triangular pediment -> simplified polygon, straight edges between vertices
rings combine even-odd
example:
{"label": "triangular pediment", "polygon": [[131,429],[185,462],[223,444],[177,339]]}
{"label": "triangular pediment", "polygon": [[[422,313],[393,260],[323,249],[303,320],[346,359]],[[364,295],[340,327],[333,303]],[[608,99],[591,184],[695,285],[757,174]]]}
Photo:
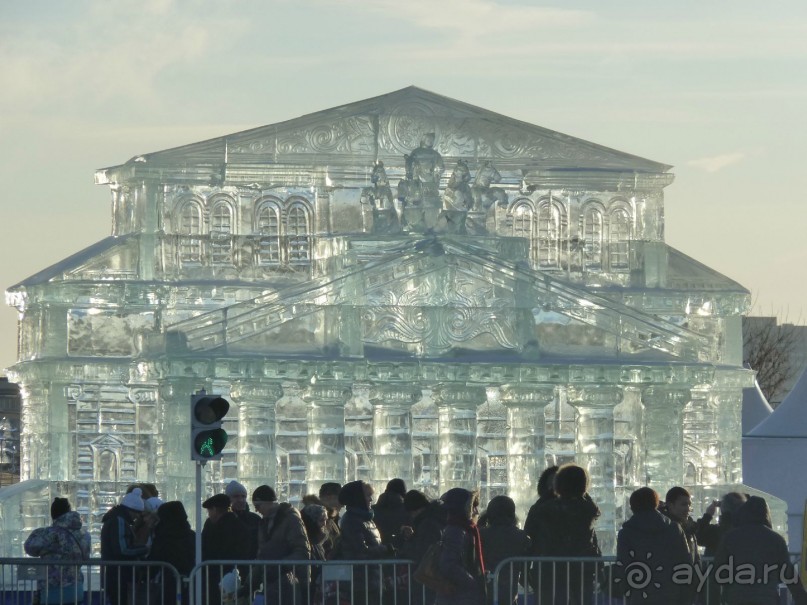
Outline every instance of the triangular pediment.
{"label": "triangular pediment", "polygon": [[326,165],[368,165],[377,160],[394,163],[419,146],[422,135],[431,132],[436,134],[435,148],[448,160],[464,158],[479,162],[490,160],[501,169],[595,169],[660,173],[669,170],[670,166],[625,153],[515,119],[415,87],[411,86],[398,91],[303,116],[298,118],[168,150],[137,156],[125,165],[131,167],[156,165],[175,166],[229,166],[259,164]]}
{"label": "triangular pediment", "polygon": [[251,352],[283,356],[280,333],[291,329],[295,343],[308,339],[321,352],[363,356],[370,348],[392,349],[418,356],[441,356],[453,350],[470,348],[479,353],[507,352],[516,355],[532,355],[541,350],[541,341],[561,329],[590,345],[586,354],[591,354],[598,342],[622,356],[628,351],[658,353],[672,359],[698,360],[711,345],[705,337],[669,322],[523,265],[498,258],[494,250],[447,238],[431,237],[396,249],[383,241],[377,258],[364,251],[366,263],[345,263],[352,268],[341,274],[281,290],[170,326],[167,331],[180,333],[189,351],[243,351],[246,342]]}

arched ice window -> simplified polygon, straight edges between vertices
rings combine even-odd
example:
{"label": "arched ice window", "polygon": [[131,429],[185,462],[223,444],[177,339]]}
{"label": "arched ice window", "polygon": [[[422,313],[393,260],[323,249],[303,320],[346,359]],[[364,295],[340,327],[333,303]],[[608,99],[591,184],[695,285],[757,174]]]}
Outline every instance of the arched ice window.
{"label": "arched ice window", "polygon": [[629,213],[625,208],[619,207],[611,211],[609,215],[609,230],[608,237],[609,259],[609,269],[612,271],[626,271],[629,267],[629,247],[631,236],[631,222]]}
{"label": "arched ice window", "polygon": [[230,203],[226,201],[219,201],[214,204],[210,218],[210,245],[211,263],[215,265],[231,265],[233,261],[233,254],[232,256],[233,244],[232,236],[234,230],[233,225],[234,223],[233,218],[234,214],[233,209]]}
{"label": "arched ice window", "polygon": [[602,268],[603,228],[603,213],[598,204],[590,203],[584,207],[583,216],[583,227],[582,231],[584,240],[583,245],[583,264],[586,269],[593,269],[597,270]]}
{"label": "arched ice window", "polygon": [[538,207],[538,258],[539,266],[545,268],[556,268],[560,267],[561,247],[562,211],[560,206],[552,200],[543,200]]}
{"label": "arched ice window", "polygon": [[280,227],[280,205],[279,201],[264,201],[258,208],[256,215],[256,231],[259,236],[258,257],[258,263],[261,265],[275,265],[280,264],[281,260]]}
{"label": "arched ice window", "polygon": [[197,263],[201,262],[202,250],[202,241],[200,236],[202,232],[202,208],[201,203],[194,199],[185,201],[181,206],[179,211],[178,230],[180,237],[179,250],[180,258],[183,263]]}
{"label": "arched ice window", "polygon": [[288,260],[290,264],[307,263],[310,259],[310,245],[311,247],[310,235],[309,214],[306,208],[300,203],[293,203],[287,212],[286,221],[286,233],[288,240]]}

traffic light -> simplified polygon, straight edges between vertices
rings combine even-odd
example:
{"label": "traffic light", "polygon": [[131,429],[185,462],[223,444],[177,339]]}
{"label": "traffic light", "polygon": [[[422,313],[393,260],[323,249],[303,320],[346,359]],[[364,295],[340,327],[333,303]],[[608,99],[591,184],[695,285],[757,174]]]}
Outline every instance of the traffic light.
{"label": "traffic light", "polygon": [[202,390],[191,396],[191,459],[196,461],[221,460],[222,452],[228,440],[228,435],[222,428],[222,420],[229,410],[230,404],[220,396],[214,395],[208,395]]}

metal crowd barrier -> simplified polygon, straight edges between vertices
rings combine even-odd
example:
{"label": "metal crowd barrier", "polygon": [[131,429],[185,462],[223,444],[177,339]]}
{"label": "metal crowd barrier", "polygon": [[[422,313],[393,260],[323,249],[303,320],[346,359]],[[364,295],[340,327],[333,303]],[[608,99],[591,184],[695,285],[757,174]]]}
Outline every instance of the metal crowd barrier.
{"label": "metal crowd barrier", "polygon": [[34,558],[0,558],[0,605],[66,605],[73,604],[96,605],[188,605],[187,596],[189,592],[183,586],[182,578],[174,567],[165,563],[133,561],[103,561],[95,558],[80,562],[67,562],[63,560]]}
{"label": "metal crowd barrier", "polygon": [[[623,569],[614,556],[572,558],[528,557],[509,558],[499,563],[488,577],[488,593],[492,598],[493,605],[554,605],[570,603],[581,605],[623,605],[634,600],[641,602],[647,593],[652,593],[652,585],[657,579],[652,575],[660,570],[647,562],[631,563]],[[691,584],[684,581],[686,574],[680,574],[678,584],[691,594],[691,602],[703,605],[721,605],[719,586],[712,576],[715,570],[712,559],[703,557],[698,569],[692,568],[690,572]],[[778,605],[793,605],[793,598],[784,584],[780,584]],[[790,555],[795,570],[799,560],[799,555]],[[795,577],[787,573],[788,580]]]}
{"label": "metal crowd barrier", "polygon": [[[393,559],[382,560],[338,561],[206,561],[192,570],[190,578],[191,602],[200,605],[433,605],[424,588],[413,579],[414,565],[412,561]],[[196,584],[201,586],[201,599],[196,599]]]}
{"label": "metal crowd barrier", "polygon": [[[208,561],[194,568],[189,578],[182,578],[172,565],[154,562],[111,562],[94,559],[74,563],[33,558],[0,558],[0,605],[267,605],[433,605],[434,596],[413,579],[415,565],[411,561],[390,559],[353,561]],[[615,556],[594,558],[566,558],[524,557],[507,559],[488,572],[488,602],[497,605],[557,605],[569,602],[581,605],[624,605],[625,574],[617,566]],[[719,600],[714,584],[705,579],[692,593],[693,601],[703,605],[716,605]],[[640,590],[654,580],[649,576],[633,576],[630,581],[631,589]],[[779,605],[791,605],[793,601],[786,588],[781,586]],[[80,586],[74,578],[84,578]],[[705,558],[704,566],[712,562]]]}

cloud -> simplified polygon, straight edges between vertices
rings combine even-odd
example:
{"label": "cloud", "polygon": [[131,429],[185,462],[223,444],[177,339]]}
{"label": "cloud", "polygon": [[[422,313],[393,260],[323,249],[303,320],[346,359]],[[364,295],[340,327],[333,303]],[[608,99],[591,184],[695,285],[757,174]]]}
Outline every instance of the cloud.
{"label": "cloud", "polygon": [[741,151],[709,157],[691,160],[686,164],[701,169],[707,172],[713,173],[733,164],[740,162],[747,157],[747,153]]}

